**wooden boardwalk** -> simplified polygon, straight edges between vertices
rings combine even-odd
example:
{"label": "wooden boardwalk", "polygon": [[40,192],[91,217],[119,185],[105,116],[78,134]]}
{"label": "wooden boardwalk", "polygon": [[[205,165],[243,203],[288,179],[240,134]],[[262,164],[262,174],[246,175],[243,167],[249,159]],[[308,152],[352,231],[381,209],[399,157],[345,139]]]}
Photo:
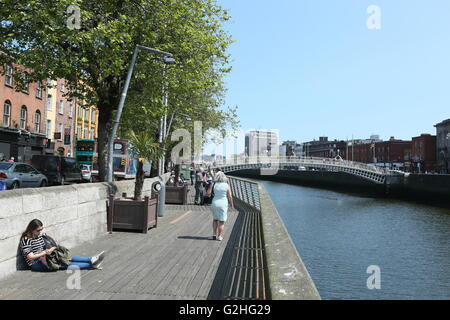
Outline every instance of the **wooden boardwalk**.
{"label": "wooden boardwalk", "polygon": [[[212,241],[212,216],[210,206],[199,206],[193,205],[194,190],[190,190],[188,206],[167,205],[164,217],[158,219],[158,227],[150,230],[147,234],[120,232],[105,235],[92,242],[87,242],[70,250],[73,256],[91,256],[105,249],[106,253],[102,270],[81,270],[80,289],[68,289],[73,282],[74,274],[63,271],[48,273],[39,273],[28,271],[19,271],[0,282],[0,299],[74,299],[78,300],[109,299],[162,299],[166,300],[181,299],[224,299],[233,298],[230,294],[230,287],[238,268],[243,268],[236,265],[237,257],[247,222],[245,210],[229,210],[223,241]],[[253,299],[252,293],[248,292],[244,298]]]}

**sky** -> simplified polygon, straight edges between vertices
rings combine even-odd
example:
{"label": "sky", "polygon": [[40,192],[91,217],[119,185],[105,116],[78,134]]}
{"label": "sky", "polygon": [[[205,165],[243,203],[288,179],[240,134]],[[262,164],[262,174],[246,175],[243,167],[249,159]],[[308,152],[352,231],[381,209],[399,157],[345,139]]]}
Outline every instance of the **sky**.
{"label": "sky", "polygon": [[[450,117],[450,0],[304,0],[218,0],[222,7],[228,10],[232,19],[223,26],[235,41],[230,47],[232,71],[225,79],[227,90],[225,106],[237,106],[242,132],[254,129],[269,129],[278,130],[280,143],[285,140],[308,141],[324,136],[334,139],[368,138],[377,133],[383,141],[392,137],[406,140],[424,133],[437,134],[434,125]],[[231,153],[243,151],[243,134],[239,135],[237,147],[208,146],[205,153]],[[367,8],[376,5],[380,13],[379,19]],[[370,25],[378,25],[380,29],[369,29],[368,20]]]}

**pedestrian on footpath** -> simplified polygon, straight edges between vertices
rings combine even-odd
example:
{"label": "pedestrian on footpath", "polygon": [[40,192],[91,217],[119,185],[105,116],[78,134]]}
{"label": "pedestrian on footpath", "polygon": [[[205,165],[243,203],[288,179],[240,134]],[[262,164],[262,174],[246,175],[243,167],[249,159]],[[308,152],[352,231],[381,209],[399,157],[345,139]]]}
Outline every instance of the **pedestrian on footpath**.
{"label": "pedestrian on footpath", "polygon": [[204,182],[206,183],[206,181],[204,181],[204,175],[203,176],[204,171],[203,168],[201,168],[197,171],[196,175],[195,190],[196,191],[195,196],[195,204],[198,205],[202,205],[204,201]]}
{"label": "pedestrian on footpath", "polygon": [[196,172],[195,171],[194,165],[191,165],[190,172],[191,187],[193,184],[194,186],[195,180],[195,176]]}
{"label": "pedestrian on footpath", "polygon": [[[47,261],[54,251],[59,249],[59,246],[53,246],[49,248],[46,248],[46,244],[43,235],[41,234],[43,230],[43,224],[39,219],[34,219],[29,223],[20,240],[20,247],[23,256],[26,262],[32,271],[41,272],[50,271]],[[60,270],[73,269],[99,269],[100,266],[104,258],[104,251],[95,256],[94,257],[77,257],[75,256],[69,259],[69,263],[61,265]]]}
{"label": "pedestrian on footpath", "polygon": [[223,172],[219,171],[216,175],[216,180],[212,188],[211,187],[210,195],[214,194],[211,207],[213,216],[213,240],[217,240],[222,241],[223,239],[225,222],[227,221],[228,206],[234,209],[233,199],[232,196],[231,189],[228,183],[228,179]]}

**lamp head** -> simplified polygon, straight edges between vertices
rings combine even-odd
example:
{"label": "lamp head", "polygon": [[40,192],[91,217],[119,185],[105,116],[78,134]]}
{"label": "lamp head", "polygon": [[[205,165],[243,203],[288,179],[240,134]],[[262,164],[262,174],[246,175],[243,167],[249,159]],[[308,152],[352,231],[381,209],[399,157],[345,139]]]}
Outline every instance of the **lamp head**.
{"label": "lamp head", "polygon": [[163,58],[163,62],[166,64],[170,64],[172,65],[176,64],[176,60],[173,57],[169,56],[164,56]]}

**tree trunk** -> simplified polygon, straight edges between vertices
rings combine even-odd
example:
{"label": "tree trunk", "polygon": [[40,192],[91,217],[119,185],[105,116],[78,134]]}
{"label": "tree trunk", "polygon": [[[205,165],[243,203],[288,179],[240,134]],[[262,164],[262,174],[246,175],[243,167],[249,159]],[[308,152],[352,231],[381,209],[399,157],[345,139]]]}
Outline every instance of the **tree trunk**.
{"label": "tree trunk", "polygon": [[158,160],[153,160],[155,161],[152,161],[150,177],[152,178],[154,177],[158,177]]}
{"label": "tree trunk", "polygon": [[175,180],[177,186],[178,184],[178,183],[180,175],[180,166],[178,163],[177,166],[176,164],[174,168],[175,174]]}
{"label": "tree trunk", "polygon": [[136,175],[135,188],[134,196],[134,200],[141,200],[142,198],[142,192],[144,181],[144,180],[143,162],[139,161]]}
{"label": "tree trunk", "polygon": [[99,178],[101,182],[107,181],[108,157],[107,158],[108,152],[108,139],[110,135],[111,131],[111,112],[109,112],[107,107],[101,108],[99,105],[98,136],[98,152]]}

